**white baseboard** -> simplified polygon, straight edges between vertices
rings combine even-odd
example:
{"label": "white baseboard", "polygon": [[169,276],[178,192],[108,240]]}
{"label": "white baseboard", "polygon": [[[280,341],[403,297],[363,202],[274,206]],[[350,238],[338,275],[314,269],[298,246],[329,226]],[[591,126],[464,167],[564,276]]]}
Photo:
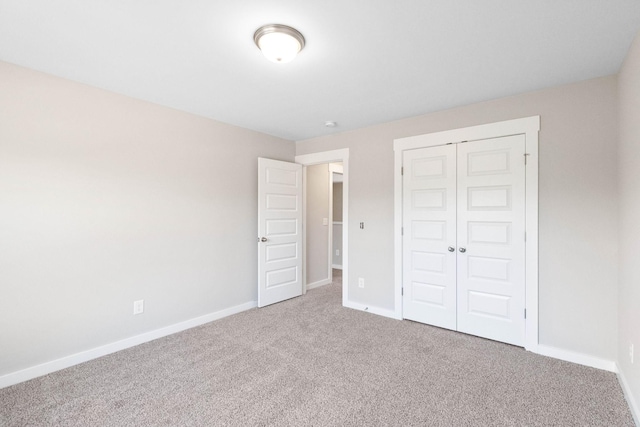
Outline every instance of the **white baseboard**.
{"label": "white baseboard", "polygon": [[1,376],[0,377],[0,388],[6,387],[57,371],[66,368],[122,350],[204,324],[235,314],[257,307],[257,301],[252,301],[243,304],[188,320],[105,345],[21,370]]}
{"label": "white baseboard", "polygon": [[636,426],[640,426],[640,408],[638,405],[637,401],[632,394],[631,389],[625,376],[623,371],[618,368],[618,379],[629,407]]}
{"label": "white baseboard", "polygon": [[340,265],[332,264],[332,269],[336,269],[341,270],[343,269],[342,265]]}
{"label": "white baseboard", "polygon": [[617,365],[615,361],[596,357],[553,347],[539,344],[536,348],[528,349],[528,350],[538,354],[566,361],[578,364],[612,372],[617,373]]}
{"label": "white baseboard", "polygon": [[332,283],[332,279],[325,279],[309,284],[306,285],[306,289],[309,290],[322,286]]}
{"label": "white baseboard", "polygon": [[398,320],[402,320],[397,317],[395,311],[372,306],[367,306],[363,304],[347,301],[344,305],[345,307],[361,311],[365,311],[374,314]]}

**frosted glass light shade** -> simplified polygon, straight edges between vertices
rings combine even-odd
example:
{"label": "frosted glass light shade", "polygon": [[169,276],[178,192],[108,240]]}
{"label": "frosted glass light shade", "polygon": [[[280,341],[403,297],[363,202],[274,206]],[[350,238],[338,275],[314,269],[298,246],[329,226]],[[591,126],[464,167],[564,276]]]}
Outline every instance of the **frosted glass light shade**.
{"label": "frosted glass light shade", "polygon": [[254,40],[257,46],[259,47],[266,58],[273,62],[280,63],[290,62],[301,51],[305,44],[304,36],[296,30],[290,27],[278,24],[272,24],[261,27],[254,33]]}

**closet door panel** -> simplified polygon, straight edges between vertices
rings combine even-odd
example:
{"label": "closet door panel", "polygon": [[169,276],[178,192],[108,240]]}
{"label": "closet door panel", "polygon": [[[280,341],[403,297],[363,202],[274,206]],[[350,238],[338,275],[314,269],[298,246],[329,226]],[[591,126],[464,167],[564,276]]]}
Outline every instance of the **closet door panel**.
{"label": "closet door panel", "polygon": [[456,219],[456,147],[451,145],[437,147],[405,151],[403,157],[403,314],[404,318],[454,330],[456,329],[456,253],[448,250],[455,245]]}
{"label": "closet door panel", "polygon": [[524,159],[525,143],[523,135],[518,135],[458,144],[457,171],[457,266],[457,327],[459,331],[515,345],[523,345],[525,334],[524,308],[525,304],[525,214],[525,170]]}

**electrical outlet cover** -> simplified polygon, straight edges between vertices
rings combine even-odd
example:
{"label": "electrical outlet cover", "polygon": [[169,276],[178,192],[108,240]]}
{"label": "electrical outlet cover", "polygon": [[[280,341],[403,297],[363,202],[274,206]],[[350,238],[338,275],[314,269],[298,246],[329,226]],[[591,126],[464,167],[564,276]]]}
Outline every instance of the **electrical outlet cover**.
{"label": "electrical outlet cover", "polygon": [[141,314],[144,312],[144,300],[136,300],[138,301],[134,301],[133,308],[133,313],[134,315]]}

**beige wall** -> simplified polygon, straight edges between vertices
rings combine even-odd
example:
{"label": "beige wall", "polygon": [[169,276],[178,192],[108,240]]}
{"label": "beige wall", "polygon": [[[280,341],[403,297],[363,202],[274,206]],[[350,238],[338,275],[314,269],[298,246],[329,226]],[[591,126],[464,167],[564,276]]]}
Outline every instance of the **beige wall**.
{"label": "beige wall", "polygon": [[330,225],[323,225],[323,218],[328,221],[330,204],[329,195],[330,176],[329,164],[320,164],[307,167],[306,196],[307,203],[306,214],[306,269],[307,285],[312,285],[320,282],[329,280],[329,237]]}
{"label": "beige wall", "polygon": [[[535,115],[541,115],[539,183],[540,271],[539,289],[540,343],[614,361],[617,351],[617,172],[617,77],[611,76],[411,118],[344,133],[297,142],[297,155],[343,148],[350,148],[350,219],[349,296],[352,301],[391,310],[394,306],[393,195],[393,139]],[[365,278],[367,285],[364,289],[358,288],[357,277]],[[358,229],[359,222],[365,222],[365,230]]]}
{"label": "beige wall", "polygon": [[337,182],[333,184],[333,221],[341,222],[343,218],[342,216],[343,204],[343,182]]}
{"label": "beige wall", "polygon": [[[635,407],[636,416],[640,417],[640,268],[638,261],[640,257],[640,51],[640,36],[638,34],[619,75],[620,122],[619,178],[620,198],[620,226],[619,230],[620,242],[619,262],[620,270],[619,319],[619,339],[618,354],[620,371],[630,389],[630,399]],[[629,349],[630,343],[634,343],[634,364],[630,364]]]}
{"label": "beige wall", "polygon": [[[0,376],[8,373],[257,299],[257,156],[293,161],[295,143],[173,110],[0,62]],[[138,299],[145,299],[145,314],[132,316],[132,302]]]}

